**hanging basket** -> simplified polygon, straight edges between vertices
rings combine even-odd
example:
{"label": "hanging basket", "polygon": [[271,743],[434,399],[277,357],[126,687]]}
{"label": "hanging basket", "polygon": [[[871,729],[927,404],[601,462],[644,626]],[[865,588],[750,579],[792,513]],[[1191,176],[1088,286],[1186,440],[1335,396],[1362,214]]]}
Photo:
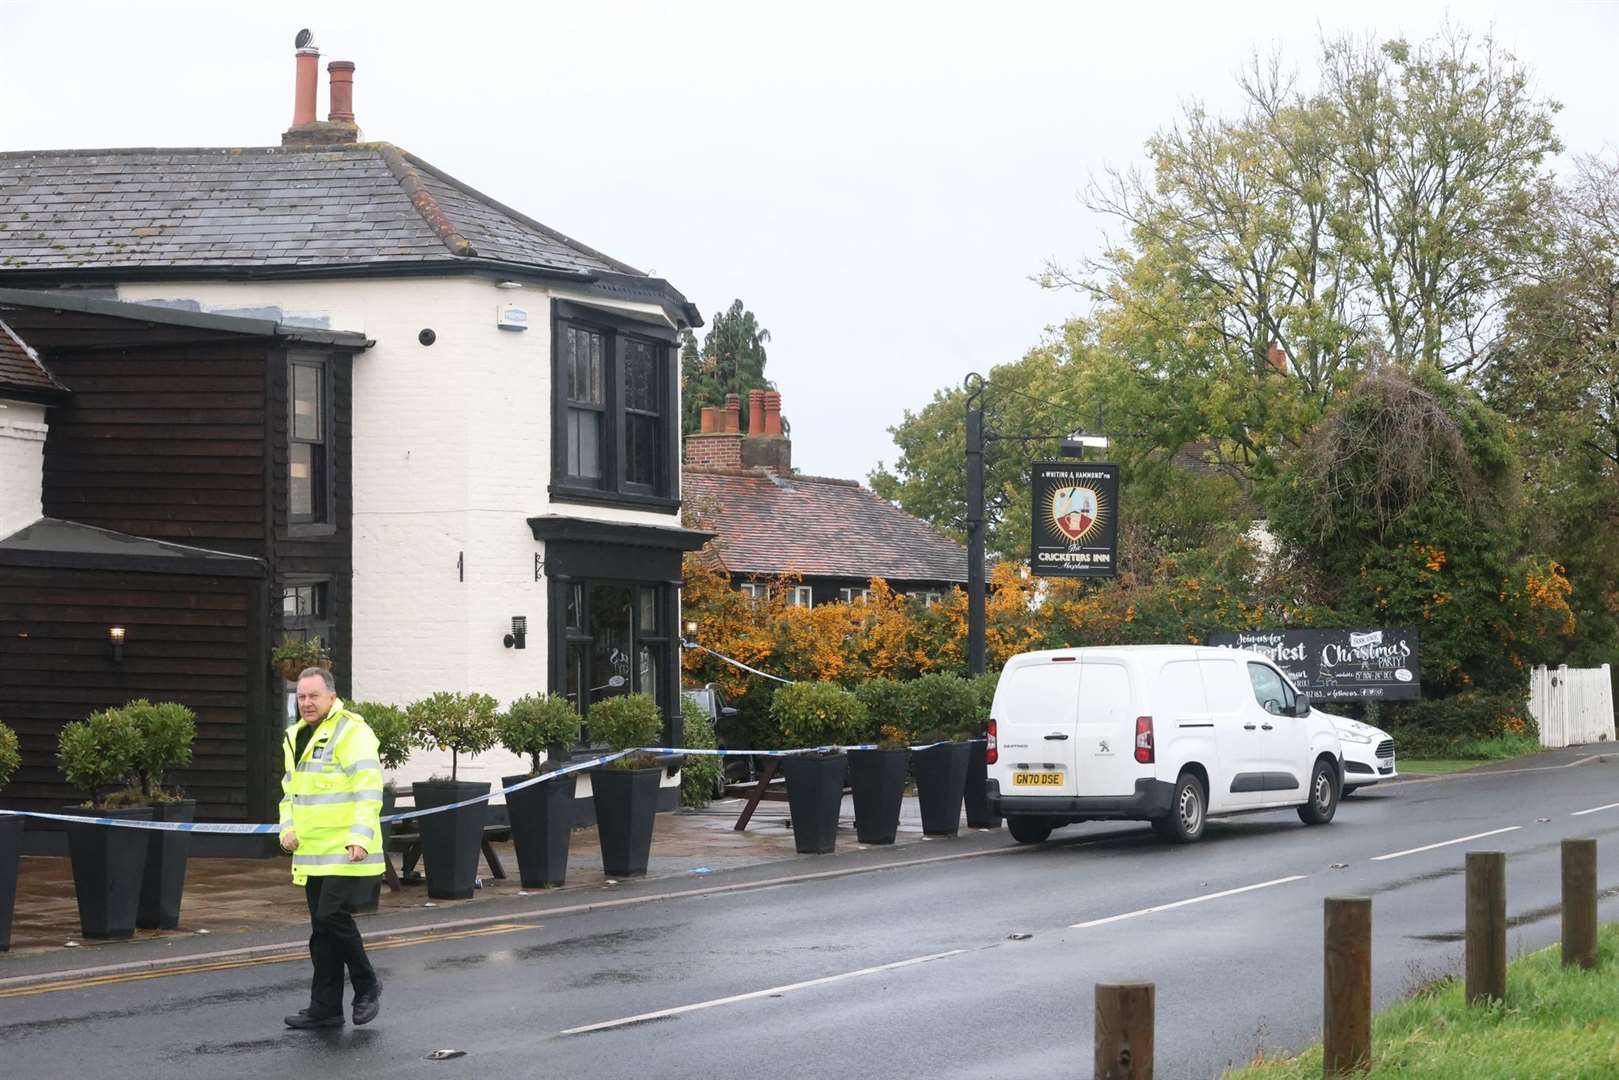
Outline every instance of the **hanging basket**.
{"label": "hanging basket", "polygon": [[307,668],[313,667],[326,671],[331,671],[332,663],[329,658],[322,658],[314,661],[307,661],[294,659],[273,661],[272,666],[285,682],[295,682],[301,673]]}

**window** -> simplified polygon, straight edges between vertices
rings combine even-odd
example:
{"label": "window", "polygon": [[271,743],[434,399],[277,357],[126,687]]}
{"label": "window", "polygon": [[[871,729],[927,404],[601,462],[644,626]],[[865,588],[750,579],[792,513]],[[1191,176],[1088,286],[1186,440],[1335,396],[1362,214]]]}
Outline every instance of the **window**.
{"label": "window", "polygon": [[1296,696],[1292,688],[1281,675],[1268,665],[1250,662],[1247,666],[1256,701],[1269,712],[1281,715],[1290,715],[1294,712]]}
{"label": "window", "polygon": [[789,606],[808,608],[813,607],[813,591],[811,586],[795,586],[790,589],[788,600]]}
{"label": "window", "polygon": [[564,501],[637,505],[672,510],[677,507],[678,422],[673,415],[678,393],[673,355],[674,336],[663,328],[564,301],[555,301],[555,428],[552,497]]}
{"label": "window", "polygon": [[292,523],[325,523],[330,521],[330,482],[329,475],[331,423],[329,417],[326,364],[320,360],[300,356],[289,360],[288,519]]}
{"label": "window", "polygon": [[[294,581],[285,583],[281,591],[281,619],[283,635],[298,639],[318,639],[324,643],[329,652],[334,646],[336,621],[333,613],[331,587],[328,581]],[[295,689],[292,683],[287,683],[287,716],[289,720],[297,718]]]}
{"label": "window", "polygon": [[851,603],[857,601],[864,602],[869,600],[871,590],[867,588],[851,588],[845,587],[838,590],[840,601],[846,603]]}
{"label": "window", "polygon": [[917,599],[922,603],[924,607],[930,608],[942,600],[942,594],[937,591],[923,591],[910,594],[913,598]]}
{"label": "window", "polygon": [[740,591],[751,600],[757,603],[762,603],[768,599],[769,591],[768,585],[762,583],[746,582],[740,585]]}

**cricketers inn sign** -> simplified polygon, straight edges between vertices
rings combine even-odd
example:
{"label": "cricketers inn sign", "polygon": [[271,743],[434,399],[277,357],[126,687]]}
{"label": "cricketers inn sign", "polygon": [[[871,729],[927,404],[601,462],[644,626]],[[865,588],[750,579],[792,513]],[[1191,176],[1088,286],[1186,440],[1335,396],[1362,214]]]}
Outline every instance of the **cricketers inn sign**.
{"label": "cricketers inn sign", "polygon": [[1082,464],[1062,462],[1036,462],[1033,467],[1033,514],[1031,568],[1036,576],[1107,577],[1116,576],[1119,466],[1111,464]]}

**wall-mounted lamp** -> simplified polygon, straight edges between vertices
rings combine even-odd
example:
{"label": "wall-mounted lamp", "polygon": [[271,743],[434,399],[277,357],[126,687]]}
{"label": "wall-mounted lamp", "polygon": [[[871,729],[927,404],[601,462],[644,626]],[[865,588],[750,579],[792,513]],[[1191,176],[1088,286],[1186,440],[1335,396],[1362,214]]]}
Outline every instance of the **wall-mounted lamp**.
{"label": "wall-mounted lamp", "polygon": [[687,621],[685,624],[685,630],[686,636],[690,639],[695,639],[698,629],[698,624],[694,621]]}
{"label": "wall-mounted lamp", "polygon": [[108,637],[112,660],[116,663],[122,663],[124,656],[124,647],[126,635],[125,627],[113,626],[108,629]]}
{"label": "wall-mounted lamp", "polygon": [[511,632],[504,637],[503,641],[506,648],[526,649],[526,616],[513,616],[511,622]]}

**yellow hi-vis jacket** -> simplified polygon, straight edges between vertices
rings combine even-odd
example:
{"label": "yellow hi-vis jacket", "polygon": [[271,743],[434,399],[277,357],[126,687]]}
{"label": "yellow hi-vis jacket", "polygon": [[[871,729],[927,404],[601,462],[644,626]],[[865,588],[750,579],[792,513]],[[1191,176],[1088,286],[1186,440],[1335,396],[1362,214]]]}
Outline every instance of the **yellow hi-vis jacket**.
{"label": "yellow hi-vis jacket", "polygon": [[[283,840],[288,829],[295,831],[299,845],[292,856],[293,884],[304,885],[310,875],[375,876],[384,872],[384,856],[380,843],[380,816],[383,781],[376,737],[360,715],[347,711],[341,699],[337,699],[326,717],[316,725],[300,760],[294,760],[300,722],[287,729],[284,747],[283,799],[280,804],[280,829]],[[362,861],[350,861],[347,846],[357,845],[366,851]]]}

